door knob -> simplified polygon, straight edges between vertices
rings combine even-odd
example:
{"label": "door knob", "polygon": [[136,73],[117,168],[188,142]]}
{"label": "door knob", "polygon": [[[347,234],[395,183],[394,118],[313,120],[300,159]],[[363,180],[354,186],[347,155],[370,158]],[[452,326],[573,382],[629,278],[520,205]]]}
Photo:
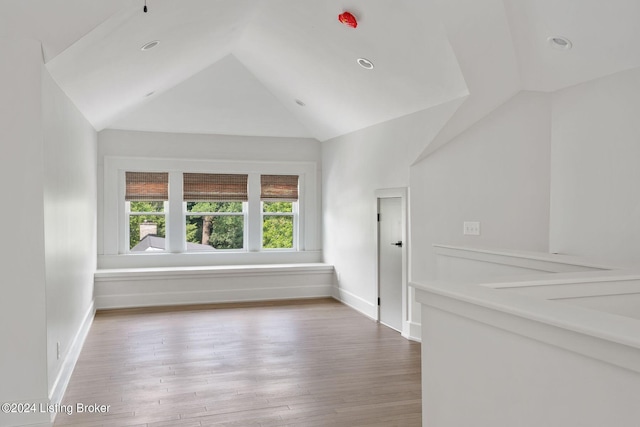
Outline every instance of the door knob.
{"label": "door knob", "polygon": [[402,247],[403,245],[402,241],[399,241],[395,243],[391,243],[391,245],[396,245],[394,246]]}

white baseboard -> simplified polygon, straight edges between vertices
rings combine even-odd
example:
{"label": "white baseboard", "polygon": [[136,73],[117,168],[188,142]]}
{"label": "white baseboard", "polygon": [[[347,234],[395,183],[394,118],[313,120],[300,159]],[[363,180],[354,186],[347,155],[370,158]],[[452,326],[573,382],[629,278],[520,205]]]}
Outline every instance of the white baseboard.
{"label": "white baseboard", "polygon": [[[65,356],[59,372],[54,383],[49,392],[49,404],[61,404],[65,392],[78,359],[94,318],[96,310],[94,300],[90,304],[70,346],[69,350]],[[56,413],[51,413],[51,422],[53,423]]]}
{"label": "white baseboard", "polygon": [[403,337],[412,341],[418,342],[422,342],[421,337],[421,325],[422,324],[410,321],[406,321],[405,324],[405,331],[408,331],[408,333],[403,333]]}
{"label": "white baseboard", "polygon": [[370,318],[377,321],[378,320],[377,311],[377,306],[354,294],[338,287],[334,285],[333,287],[332,296],[339,301],[348,306],[360,312]]}

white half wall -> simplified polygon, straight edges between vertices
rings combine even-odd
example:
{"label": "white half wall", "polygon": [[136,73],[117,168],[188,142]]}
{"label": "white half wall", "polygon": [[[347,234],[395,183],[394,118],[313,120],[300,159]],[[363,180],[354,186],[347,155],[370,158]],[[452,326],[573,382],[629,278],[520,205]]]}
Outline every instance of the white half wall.
{"label": "white half wall", "polygon": [[57,85],[43,65],[42,70],[42,116],[44,136],[44,239],[46,272],[47,356],[49,395],[53,403],[59,403],[70,377],[85,336],[93,318],[93,277],[96,267],[97,133],[89,123]]}
{"label": "white half wall", "polygon": [[550,251],[597,258],[619,264],[637,265],[640,260],[640,192],[638,186],[640,175],[638,164],[640,157],[640,67],[559,91],[553,94],[551,190],[551,208]]}
{"label": "white half wall", "polygon": [[[637,335],[638,327],[636,320],[516,295],[485,296],[496,292],[488,289],[473,289],[468,298],[462,292],[463,287],[445,286],[447,294],[417,291],[422,304],[423,342],[430,344],[422,348],[423,426],[463,426],[486,427],[506,426],[535,427],[599,427],[604,426],[635,427],[640,416],[637,400],[640,390]],[[602,339],[588,328],[594,326],[611,334]],[[530,307],[531,311],[520,314],[520,310]],[[450,298],[449,290],[460,295]],[[575,323],[564,327],[568,318]],[[520,304],[511,306],[512,299]],[[626,340],[615,341],[624,335]]]}

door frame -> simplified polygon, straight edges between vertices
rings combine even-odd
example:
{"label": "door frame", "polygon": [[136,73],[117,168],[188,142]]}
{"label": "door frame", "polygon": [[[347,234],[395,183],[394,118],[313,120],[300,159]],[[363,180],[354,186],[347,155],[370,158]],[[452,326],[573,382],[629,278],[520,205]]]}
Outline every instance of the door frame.
{"label": "door frame", "polygon": [[409,334],[410,305],[408,299],[409,294],[408,289],[409,246],[410,247],[408,227],[408,206],[409,190],[406,186],[398,188],[392,188],[375,190],[375,210],[376,216],[374,237],[375,235],[375,292],[376,320],[380,323],[380,306],[378,302],[380,295],[380,287],[379,270],[380,266],[379,257],[380,249],[379,232],[379,222],[377,219],[379,212],[379,199],[390,198],[401,198],[401,230],[403,246],[402,247],[402,277],[401,281],[402,293],[402,330],[400,331],[403,337],[408,338]]}

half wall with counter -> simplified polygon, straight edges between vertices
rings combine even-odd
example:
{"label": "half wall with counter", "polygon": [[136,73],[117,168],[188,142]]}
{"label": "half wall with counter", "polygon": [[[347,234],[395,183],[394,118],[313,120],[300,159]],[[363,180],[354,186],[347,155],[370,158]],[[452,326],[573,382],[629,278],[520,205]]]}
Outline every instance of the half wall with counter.
{"label": "half wall with counter", "polygon": [[[545,254],[442,247],[448,258],[440,266],[442,276],[450,279],[413,284],[417,301],[421,304],[422,338],[423,426],[442,427],[470,426],[479,427],[574,427],[637,427],[640,416],[640,270],[621,269],[574,258]],[[462,272],[474,269],[483,272],[501,270],[502,274],[460,278]],[[502,262],[511,258],[521,265],[495,264],[497,255]],[[464,258],[470,258],[471,269],[464,268]],[[532,269],[528,274],[511,269]],[[455,264],[455,270],[444,271]],[[562,265],[553,266],[558,259]]]}

